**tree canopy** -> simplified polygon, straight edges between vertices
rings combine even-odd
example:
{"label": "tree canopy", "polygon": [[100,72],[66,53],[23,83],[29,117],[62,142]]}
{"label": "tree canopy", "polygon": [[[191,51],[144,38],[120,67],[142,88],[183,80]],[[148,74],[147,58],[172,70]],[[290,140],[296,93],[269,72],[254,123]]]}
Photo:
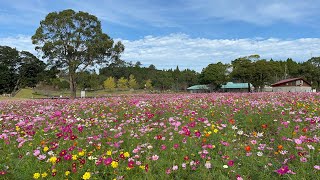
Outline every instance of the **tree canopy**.
{"label": "tree canopy", "polygon": [[42,52],[43,58],[48,60],[49,64],[54,65],[60,68],[67,70],[69,76],[71,96],[73,99],[76,95],[76,72],[85,70],[88,67],[93,66],[96,64],[110,63],[110,61],[116,61],[120,59],[120,55],[124,50],[124,45],[120,42],[115,43],[108,35],[102,32],[101,23],[96,16],[81,11],[77,12],[73,10],[70,9],[59,12],[52,12],[47,15],[45,19],[40,22],[40,26],[32,37],[32,43],[36,45],[36,50]]}

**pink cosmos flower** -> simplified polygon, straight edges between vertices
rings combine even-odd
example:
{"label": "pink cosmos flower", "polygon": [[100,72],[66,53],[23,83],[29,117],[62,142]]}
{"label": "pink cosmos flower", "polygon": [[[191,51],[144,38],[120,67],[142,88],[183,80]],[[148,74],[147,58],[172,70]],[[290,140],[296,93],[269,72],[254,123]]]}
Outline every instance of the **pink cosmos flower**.
{"label": "pink cosmos flower", "polygon": [[255,145],[256,143],[257,145],[257,141],[255,140],[251,140],[251,142],[250,140],[251,144]]}
{"label": "pink cosmos flower", "polygon": [[169,168],[167,169],[166,170],[166,174],[170,174],[171,173],[171,169]]}
{"label": "pink cosmos flower", "polygon": [[176,149],[179,148],[179,144],[174,144],[174,148]]}
{"label": "pink cosmos flower", "polygon": [[159,159],[159,156],[157,155],[153,155],[152,158],[153,161],[155,161]]}
{"label": "pink cosmos flower", "polygon": [[303,157],[301,157],[300,160],[302,162],[307,162],[307,158]]}
{"label": "pink cosmos flower", "polygon": [[59,117],[63,114],[62,113],[61,111],[55,111],[54,114],[54,116]]}
{"label": "pink cosmos flower", "polygon": [[294,139],[295,143],[297,144],[301,144],[302,142],[302,140],[298,139]]}
{"label": "pink cosmos flower", "polygon": [[210,162],[208,160],[205,164],[205,167],[208,169],[212,168],[212,166]]}
{"label": "pink cosmos flower", "polygon": [[39,155],[38,158],[40,160],[44,160],[46,157],[46,155]]}
{"label": "pink cosmos flower", "polygon": [[314,169],[319,170],[320,170],[320,166],[319,165],[315,165],[314,168]]}
{"label": "pink cosmos flower", "polygon": [[175,164],[172,168],[173,172],[174,171],[178,170],[178,166],[176,165]]}
{"label": "pink cosmos flower", "polygon": [[72,159],[72,155],[70,154],[68,154],[64,156],[64,159],[67,160],[71,160]]}
{"label": "pink cosmos flower", "polygon": [[104,164],[107,166],[111,164],[112,162],[112,158],[108,157],[110,158],[108,158],[104,160]]}
{"label": "pink cosmos flower", "polygon": [[36,151],[35,149],[33,155],[36,156],[38,156],[40,154],[40,150],[36,149]]}
{"label": "pink cosmos flower", "polygon": [[182,165],[181,165],[184,170],[186,167],[186,163],[182,163]]}

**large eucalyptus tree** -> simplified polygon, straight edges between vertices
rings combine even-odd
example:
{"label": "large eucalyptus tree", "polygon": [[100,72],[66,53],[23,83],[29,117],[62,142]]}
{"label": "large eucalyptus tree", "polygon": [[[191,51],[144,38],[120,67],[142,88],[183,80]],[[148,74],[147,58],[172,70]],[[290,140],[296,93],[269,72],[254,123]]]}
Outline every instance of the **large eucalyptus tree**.
{"label": "large eucalyptus tree", "polygon": [[76,97],[76,72],[85,70],[88,67],[97,64],[108,63],[111,61],[119,60],[121,54],[124,50],[124,45],[120,42],[115,43],[108,35],[102,32],[101,23],[96,16],[90,14],[82,11],[76,12],[70,9],[59,12],[52,12],[47,15],[45,19],[40,22],[40,26],[32,37],[32,41],[36,46],[36,50],[43,53],[43,58],[48,60],[49,64],[56,66],[67,71],[69,76],[71,96],[71,98]]}

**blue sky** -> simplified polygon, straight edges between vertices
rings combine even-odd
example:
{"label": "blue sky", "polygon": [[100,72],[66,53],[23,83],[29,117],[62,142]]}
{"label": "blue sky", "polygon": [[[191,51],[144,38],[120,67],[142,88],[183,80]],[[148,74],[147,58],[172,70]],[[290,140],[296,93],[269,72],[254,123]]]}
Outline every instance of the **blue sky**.
{"label": "blue sky", "polygon": [[0,45],[8,45],[21,50],[26,50],[36,53],[30,39],[41,22],[49,12],[62,10],[71,8],[77,11],[86,11],[96,16],[101,20],[104,32],[116,40],[121,40],[127,48],[122,56],[124,60],[133,62],[140,61],[146,66],[153,64],[160,69],[174,68],[178,65],[181,69],[190,68],[199,71],[209,64],[221,61],[227,63],[239,57],[254,54],[260,54],[262,58],[285,59],[290,57],[297,61],[304,61],[313,56],[320,56],[320,26],[319,22],[320,18],[320,1],[309,0],[203,0],[0,0]]}

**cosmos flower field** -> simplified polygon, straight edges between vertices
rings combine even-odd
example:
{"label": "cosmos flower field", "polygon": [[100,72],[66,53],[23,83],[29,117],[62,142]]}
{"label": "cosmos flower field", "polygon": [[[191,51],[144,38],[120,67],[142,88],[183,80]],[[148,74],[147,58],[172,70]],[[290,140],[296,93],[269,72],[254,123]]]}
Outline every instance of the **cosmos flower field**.
{"label": "cosmos flower field", "polygon": [[211,94],[184,94],[130,95],[105,98],[66,100],[35,100],[0,102],[0,179],[156,179],[313,179],[320,178],[320,93],[271,93],[217,94]]}

